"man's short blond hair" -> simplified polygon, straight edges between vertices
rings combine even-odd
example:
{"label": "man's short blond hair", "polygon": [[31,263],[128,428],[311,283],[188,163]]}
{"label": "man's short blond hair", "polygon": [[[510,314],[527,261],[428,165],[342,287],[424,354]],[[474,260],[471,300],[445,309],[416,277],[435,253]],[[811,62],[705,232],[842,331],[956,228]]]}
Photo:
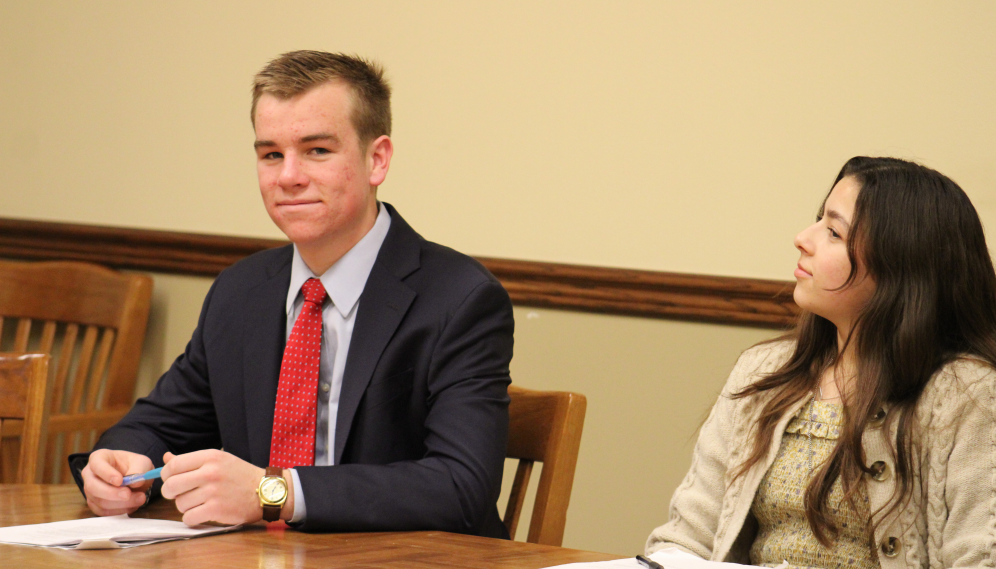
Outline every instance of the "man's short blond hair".
{"label": "man's short blond hair", "polygon": [[325,83],[340,81],[350,87],[353,95],[353,107],[351,121],[359,137],[360,143],[364,144],[382,135],[391,135],[390,89],[381,66],[373,62],[354,56],[317,51],[301,50],[283,54],[268,63],[253,79],[251,119],[255,127],[255,112],[260,97],[265,93],[284,101]]}

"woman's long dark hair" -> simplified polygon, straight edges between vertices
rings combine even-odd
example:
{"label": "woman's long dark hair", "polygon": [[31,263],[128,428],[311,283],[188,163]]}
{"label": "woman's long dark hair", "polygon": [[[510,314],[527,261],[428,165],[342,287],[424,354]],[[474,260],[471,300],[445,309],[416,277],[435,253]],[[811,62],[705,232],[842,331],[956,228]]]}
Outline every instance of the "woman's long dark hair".
{"label": "woman's long dark hair", "polygon": [[[861,187],[857,197],[847,247],[852,270],[844,288],[854,283],[860,262],[877,285],[875,292],[858,317],[844,346],[853,345],[856,367],[855,390],[846,396],[841,435],[829,459],[810,481],[804,498],[807,520],[817,539],[826,547],[839,533],[831,518],[828,499],[835,481],[840,477],[846,498],[854,505],[854,493],[864,473],[871,473],[862,450],[862,434],[882,407],[889,407],[887,427],[898,421],[895,457],[897,486],[888,507],[872,515],[870,537],[879,521],[912,497],[917,463],[915,405],[933,373],[962,354],[973,354],[996,368],[996,276],[978,215],[960,186],[937,171],[901,159],[854,157],[844,165],[833,184],[850,175]],[[740,476],[766,456],[780,418],[796,403],[814,393],[822,373],[839,359],[837,328],[825,318],[805,311],[791,335],[797,342],[793,355],[779,370],[734,395],[739,398],[768,394],[756,428],[752,452],[735,473]]]}

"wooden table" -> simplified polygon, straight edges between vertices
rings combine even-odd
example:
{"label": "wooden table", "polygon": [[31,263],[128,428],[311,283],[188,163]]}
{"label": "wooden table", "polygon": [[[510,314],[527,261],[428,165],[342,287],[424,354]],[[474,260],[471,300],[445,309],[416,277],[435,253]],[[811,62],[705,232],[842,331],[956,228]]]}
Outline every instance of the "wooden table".
{"label": "wooden table", "polygon": [[[227,568],[290,569],[345,567],[390,568],[538,568],[567,563],[615,559],[620,556],[434,531],[419,532],[308,534],[258,523],[234,533],[148,545],[128,549],[75,551],[0,544],[0,564],[3,568],[70,567],[74,569],[124,567],[129,569],[151,567],[223,569]],[[72,485],[18,485],[0,484],[0,527],[92,517],[76,487]],[[179,516],[171,501],[161,500],[139,513],[143,517],[179,520]]]}

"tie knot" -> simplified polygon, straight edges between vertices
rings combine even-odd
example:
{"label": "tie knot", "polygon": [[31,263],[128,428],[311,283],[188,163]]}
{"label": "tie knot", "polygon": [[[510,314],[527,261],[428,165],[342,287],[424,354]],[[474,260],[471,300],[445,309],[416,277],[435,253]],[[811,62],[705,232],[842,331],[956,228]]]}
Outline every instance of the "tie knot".
{"label": "tie knot", "polygon": [[310,302],[321,306],[327,295],[327,293],[320,280],[316,278],[311,278],[306,281],[302,287],[302,291],[306,302]]}

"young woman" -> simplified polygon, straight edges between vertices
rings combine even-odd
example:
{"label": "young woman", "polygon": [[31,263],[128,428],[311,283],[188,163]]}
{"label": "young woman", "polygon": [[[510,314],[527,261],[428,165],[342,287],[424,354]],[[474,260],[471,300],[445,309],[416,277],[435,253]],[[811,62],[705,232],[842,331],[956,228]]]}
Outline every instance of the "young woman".
{"label": "young woman", "polygon": [[690,471],[672,498],[669,522],[653,531],[647,543],[647,553],[672,546],[707,559],[771,566],[787,561],[792,567],[914,567],[993,566],[996,556],[996,277],[978,216],[967,196],[953,181],[933,170],[899,159],[855,157],[844,164],[814,223],[794,239],[800,255],[794,299],[804,311],[793,334],[749,349],[740,358],[699,436]]}

